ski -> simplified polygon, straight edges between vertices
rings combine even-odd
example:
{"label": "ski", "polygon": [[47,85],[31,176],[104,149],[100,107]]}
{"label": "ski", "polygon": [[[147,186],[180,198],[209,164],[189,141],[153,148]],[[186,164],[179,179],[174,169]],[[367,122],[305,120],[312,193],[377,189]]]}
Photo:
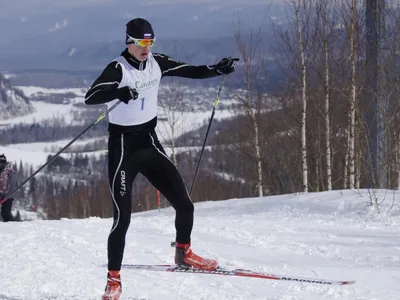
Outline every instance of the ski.
{"label": "ski", "polygon": [[182,268],[175,265],[151,265],[129,264],[123,264],[122,268],[142,270],[153,271],[175,272],[180,273],[207,274],[227,276],[232,276],[254,278],[273,280],[288,281],[293,281],[295,282],[306,283],[328,285],[348,285],[356,283],[354,281],[341,281],[321,279],[310,278],[304,277],[290,276],[271,274],[243,269],[232,269],[218,268],[217,270],[211,271],[197,269],[191,268]]}

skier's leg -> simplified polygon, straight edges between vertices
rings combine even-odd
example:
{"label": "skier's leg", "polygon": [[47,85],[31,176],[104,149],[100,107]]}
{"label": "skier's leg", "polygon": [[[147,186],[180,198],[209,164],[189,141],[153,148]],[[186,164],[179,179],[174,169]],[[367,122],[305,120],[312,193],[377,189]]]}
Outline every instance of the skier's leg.
{"label": "skier's leg", "polygon": [[176,210],[176,217],[175,221],[176,231],[176,241],[175,264],[186,267],[192,267],[205,270],[215,270],[218,266],[218,262],[214,260],[201,257],[192,252],[190,238],[193,225],[194,206],[188,194],[182,178],[177,169],[170,159],[166,155],[164,150],[159,142],[154,132],[150,135],[154,148],[148,151],[144,165],[140,170],[157,189],[163,194]]}
{"label": "skier's leg", "polygon": [[128,166],[128,154],[126,150],[128,148],[124,144],[124,135],[110,135],[108,145],[108,170],[110,191],[113,205],[114,212],[113,217],[114,221],[108,240],[108,270],[119,271],[121,267],[125,245],[125,237],[130,223],[131,215],[131,193],[132,183],[137,173]]}
{"label": "skier's leg", "polygon": [[1,205],[1,215],[4,222],[6,222],[13,221],[14,219],[12,213],[11,213],[13,198],[10,198]]}
{"label": "skier's leg", "polygon": [[149,150],[148,156],[140,171],[150,182],[154,187],[160,191],[172,205],[176,211],[175,225],[176,229],[176,241],[183,244],[189,244],[193,223],[194,206],[189,196],[183,180],[180,174],[175,166],[165,153],[154,132],[151,137],[154,148]]}

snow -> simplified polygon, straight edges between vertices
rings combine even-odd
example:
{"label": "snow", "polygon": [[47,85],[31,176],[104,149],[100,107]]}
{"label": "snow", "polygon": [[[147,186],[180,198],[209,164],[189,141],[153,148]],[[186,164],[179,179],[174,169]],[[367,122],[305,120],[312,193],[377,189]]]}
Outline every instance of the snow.
{"label": "snow", "polygon": [[68,54],[68,56],[72,56],[77,52],[77,48],[71,48],[71,49]]}
{"label": "snow", "polygon": [[36,167],[38,167],[42,165],[46,162],[47,158],[47,157],[50,153],[41,152],[37,152],[30,150],[25,150],[12,148],[10,147],[0,146],[0,153],[4,153],[6,156],[8,161],[18,164],[21,160],[24,163],[26,163]]}
{"label": "snow", "polygon": [[3,73],[4,78],[8,79],[18,76],[15,74]]}
{"label": "snow", "polygon": [[51,27],[48,29],[48,31],[53,32],[66,28],[69,23],[67,19],[62,20],[64,21],[57,22]]}
{"label": "snow", "polygon": [[84,97],[87,90],[88,89],[76,88],[47,88],[36,86],[18,86],[18,89],[22,90],[27,97],[29,98],[36,95],[41,93],[44,94],[57,94],[70,93],[74,93],[79,96],[82,96],[82,103]]}
{"label": "snow", "polygon": [[[6,147],[4,146],[0,146],[0,154],[3,153],[6,155],[8,161],[18,164],[20,162],[31,165],[35,168],[39,168],[47,162],[47,158],[49,155],[53,155],[68,143],[67,141],[61,148],[56,151],[49,151],[47,147],[50,147],[53,143],[39,143],[33,143],[35,147],[39,148],[43,145],[44,151],[38,150],[36,152],[34,148],[29,149],[29,143],[25,144],[13,144]],[[97,151],[93,152],[79,152],[80,155],[86,155],[89,157],[93,157],[98,159],[100,156],[104,155],[105,151]],[[66,159],[72,158],[77,153],[63,153],[59,155]],[[53,144],[56,145],[61,146],[57,141]]]}
{"label": "snow", "polygon": [[[27,150],[29,150],[35,152],[41,152],[52,153],[51,150],[54,149],[55,151],[59,151],[61,149],[71,141],[71,139],[62,139],[64,140],[60,140],[53,142],[42,142],[30,143],[10,144],[8,147],[12,149]],[[84,146],[84,145],[93,143],[100,140],[100,138],[93,138],[85,139],[81,138],[83,139],[79,139],[75,142],[74,142],[73,146]]]}
{"label": "snow", "polygon": [[18,117],[11,119],[0,120],[0,125],[7,125],[23,123],[26,124],[32,124],[40,122],[46,120],[51,120],[55,118],[63,118],[66,122],[71,123],[74,121],[72,111],[77,109],[71,104],[56,104],[40,102],[33,101],[31,102],[35,109],[35,112],[29,114],[24,116]]}
{"label": "snow", "polygon": [[[377,191],[348,191],[296,194],[259,198],[235,199],[224,201],[195,203],[195,222],[192,237],[193,250],[198,254],[218,260],[222,266],[233,268],[248,268],[260,271],[284,275],[337,280],[357,280],[352,286],[334,286],[210,275],[165,273],[122,269],[123,299],[139,299],[166,300],[179,299],[192,300],[257,299],[292,300],[299,299],[316,300],[324,299],[359,300],[363,299],[398,300],[400,292],[400,227],[399,192],[381,190]],[[1,300],[38,299],[99,299],[105,286],[107,256],[106,249],[107,236],[112,225],[112,219],[93,218],[79,220],[38,221],[15,223],[0,223],[0,255],[3,259],[0,271],[2,282],[0,296]],[[123,263],[132,264],[168,264],[173,262],[173,250],[169,245],[175,237],[173,208],[132,214]],[[373,194],[383,201],[380,215],[365,205]]]}

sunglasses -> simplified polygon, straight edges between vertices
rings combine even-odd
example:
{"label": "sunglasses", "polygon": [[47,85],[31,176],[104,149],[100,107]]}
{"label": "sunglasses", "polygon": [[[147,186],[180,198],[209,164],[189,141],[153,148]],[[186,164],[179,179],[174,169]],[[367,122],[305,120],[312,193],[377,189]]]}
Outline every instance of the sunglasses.
{"label": "sunglasses", "polygon": [[127,43],[129,44],[133,43],[138,46],[141,47],[153,46],[153,45],[155,41],[155,37],[154,39],[137,39],[132,37],[128,35],[127,34],[128,38]]}

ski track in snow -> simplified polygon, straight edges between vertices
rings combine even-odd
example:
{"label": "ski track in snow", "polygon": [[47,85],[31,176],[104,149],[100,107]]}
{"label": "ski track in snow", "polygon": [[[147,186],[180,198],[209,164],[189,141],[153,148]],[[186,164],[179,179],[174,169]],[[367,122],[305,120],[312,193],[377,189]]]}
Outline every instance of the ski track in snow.
{"label": "ski track in snow", "polygon": [[[312,284],[196,274],[182,274],[122,269],[123,300],[166,300],[179,299],[196,300],[223,299],[306,300],[327,299],[360,299],[398,300],[400,293],[400,267],[399,212],[395,208],[381,216],[372,211],[358,209],[359,204],[368,200],[368,192],[341,191],[330,192],[231,200],[227,201],[196,203],[194,231],[192,237],[193,250],[200,255],[218,259],[221,266],[229,268],[244,268],[277,274],[336,280],[357,280],[352,286],[323,286]],[[0,300],[74,299],[100,299],[106,280],[106,242],[112,223],[111,219],[90,218],[83,220],[38,221],[17,223],[0,223],[0,232],[2,265],[0,269],[1,285]],[[168,264],[173,262],[174,249],[169,246],[175,235],[173,208],[133,214],[128,233],[123,264]],[[378,195],[383,198],[393,191],[379,191]],[[391,205],[390,200],[385,200],[384,205]],[[396,199],[400,199],[400,194],[395,192]]]}

